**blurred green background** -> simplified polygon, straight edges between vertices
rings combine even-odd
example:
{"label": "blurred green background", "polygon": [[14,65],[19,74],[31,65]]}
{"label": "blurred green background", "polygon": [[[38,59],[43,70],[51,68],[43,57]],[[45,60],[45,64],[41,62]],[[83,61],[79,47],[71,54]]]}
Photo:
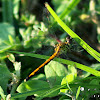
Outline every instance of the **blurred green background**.
{"label": "blurred green background", "polygon": [[[44,62],[45,60],[40,59],[33,57],[25,56],[16,54],[12,55],[9,51],[17,51],[30,53],[34,53],[48,56],[52,55],[54,51],[54,47],[57,43],[66,41],[65,40],[68,35],[55,21],[45,7],[44,3],[48,1],[49,4],[54,10],[61,19],[76,33],[93,48],[98,51],[100,51],[100,4],[100,0],[1,0],[0,3],[0,61],[1,65],[0,70],[1,68],[0,81],[1,81],[5,78],[5,80],[4,85],[2,82],[0,84],[6,94],[9,93],[10,90],[7,91],[8,86],[6,85],[12,81],[8,79],[14,78],[14,76],[10,73],[15,73],[16,67],[12,67],[16,65],[13,65],[16,60],[17,64],[21,61],[21,68],[20,83],[28,76],[30,72],[31,72]],[[76,50],[76,49],[67,54],[64,55],[66,56],[62,58],[66,58],[73,61],[92,67],[99,70],[100,66],[97,61],[84,50],[82,49]],[[80,76],[84,73],[88,76],[87,73],[80,71],[80,69],[78,73]],[[43,73],[44,73],[43,69],[36,74]],[[91,94],[88,98],[92,100]],[[7,71],[4,72],[5,68]],[[77,46],[76,43],[75,46]],[[6,73],[7,75],[4,74]],[[4,77],[2,76],[5,75]]]}

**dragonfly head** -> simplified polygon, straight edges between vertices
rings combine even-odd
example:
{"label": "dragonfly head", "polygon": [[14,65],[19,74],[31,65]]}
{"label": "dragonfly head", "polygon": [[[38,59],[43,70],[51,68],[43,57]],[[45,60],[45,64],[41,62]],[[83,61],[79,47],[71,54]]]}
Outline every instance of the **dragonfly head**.
{"label": "dragonfly head", "polygon": [[70,45],[72,43],[72,39],[69,35],[67,38],[66,36],[66,43]]}

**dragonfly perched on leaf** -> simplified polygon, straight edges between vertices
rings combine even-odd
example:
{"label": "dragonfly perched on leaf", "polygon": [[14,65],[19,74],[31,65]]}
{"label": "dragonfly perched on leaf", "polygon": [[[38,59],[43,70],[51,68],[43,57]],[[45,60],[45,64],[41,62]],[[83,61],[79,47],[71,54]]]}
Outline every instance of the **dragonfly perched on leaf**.
{"label": "dragonfly perched on leaf", "polygon": [[30,73],[29,75],[25,80],[25,81],[29,80],[32,76],[34,76],[36,72],[37,72],[43,67],[46,65],[52,60],[56,57],[63,52],[67,51],[65,52],[67,52],[71,50],[72,48],[71,41],[72,41],[69,36],[68,38],[67,36],[66,41],[67,42],[57,44],[55,48],[55,52],[51,55],[49,59],[48,59],[42,64],[32,72],[31,71],[31,75]]}

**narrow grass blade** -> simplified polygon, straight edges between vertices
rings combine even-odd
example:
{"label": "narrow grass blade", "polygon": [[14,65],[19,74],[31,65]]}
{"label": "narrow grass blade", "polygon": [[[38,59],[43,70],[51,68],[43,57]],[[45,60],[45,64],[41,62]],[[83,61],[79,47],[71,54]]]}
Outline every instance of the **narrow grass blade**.
{"label": "narrow grass blade", "polygon": [[71,12],[74,7],[81,1],[79,0],[72,0],[72,1],[67,8],[63,11],[59,17],[62,19]]}
{"label": "narrow grass blade", "polygon": [[78,100],[78,97],[80,93],[80,87],[79,85],[76,95],[76,100]]}
{"label": "narrow grass blade", "polygon": [[[90,73],[98,77],[100,77],[100,72],[96,70],[82,64],[68,60],[63,59],[59,58],[55,58],[54,60],[59,62],[60,60],[60,64],[61,63],[74,66],[80,69]],[[9,52],[20,54],[24,56],[36,57],[37,58],[44,59],[48,59],[50,57],[48,56],[42,55],[29,53],[21,52],[11,51]]]}

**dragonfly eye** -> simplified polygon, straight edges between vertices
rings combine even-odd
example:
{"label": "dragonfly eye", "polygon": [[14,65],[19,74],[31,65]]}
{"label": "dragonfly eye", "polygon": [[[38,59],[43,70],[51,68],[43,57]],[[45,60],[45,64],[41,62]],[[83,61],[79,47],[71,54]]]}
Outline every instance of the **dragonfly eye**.
{"label": "dragonfly eye", "polygon": [[67,38],[66,36],[66,41],[69,45],[70,44],[72,43],[72,38],[69,36]]}

